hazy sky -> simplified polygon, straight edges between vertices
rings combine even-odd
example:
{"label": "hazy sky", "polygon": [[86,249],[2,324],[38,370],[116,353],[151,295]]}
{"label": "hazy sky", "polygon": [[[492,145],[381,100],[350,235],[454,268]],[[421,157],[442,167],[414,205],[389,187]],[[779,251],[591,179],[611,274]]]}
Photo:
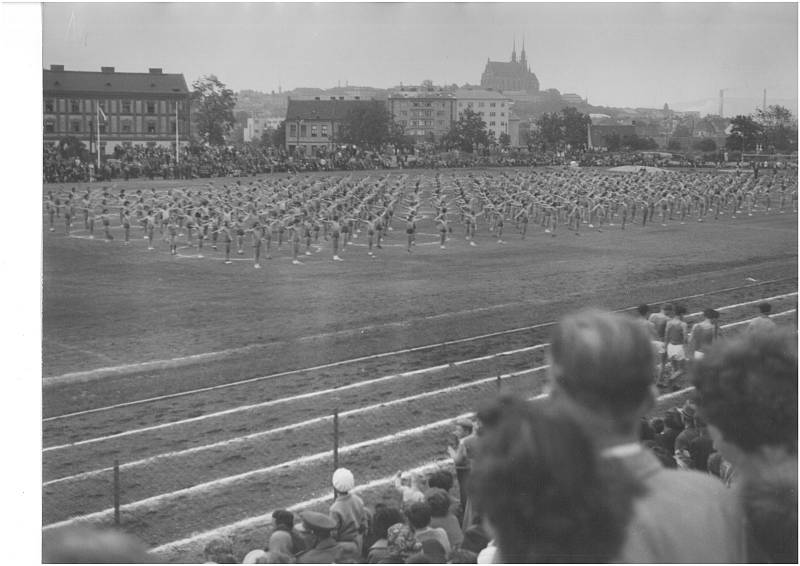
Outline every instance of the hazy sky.
{"label": "hazy sky", "polygon": [[726,97],[753,97],[759,100],[765,87],[770,98],[796,99],[798,79],[797,3],[779,3],[589,4],[473,3],[351,3],[206,3],[90,4],[48,3],[43,5],[43,65],[62,64],[72,70],[98,70],[103,64],[121,71],[144,71],[149,67],[162,67],[165,72],[183,73],[189,84],[201,75],[214,73],[232,89],[285,90],[301,86],[329,87],[343,84],[387,87],[430,79],[437,84],[478,83],[487,59],[508,61],[514,37],[519,51],[524,34],[527,58],[542,87],[588,95],[592,104],[651,107],[717,98],[720,89],[727,88]]}

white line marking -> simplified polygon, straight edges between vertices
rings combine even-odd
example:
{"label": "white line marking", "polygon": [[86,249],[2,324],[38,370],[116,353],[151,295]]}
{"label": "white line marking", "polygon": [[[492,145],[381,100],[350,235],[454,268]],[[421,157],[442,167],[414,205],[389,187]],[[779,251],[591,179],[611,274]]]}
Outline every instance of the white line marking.
{"label": "white line marking", "polygon": [[[555,322],[547,322],[520,328],[507,330],[471,337],[415,347],[407,349],[381,353],[300,369],[292,370],[196,389],[91,409],[44,418],[43,422],[78,416],[157,401],[175,398],[209,391],[222,389],[299,373],[315,371],[375,359],[451,345],[479,340],[485,338],[498,336],[551,326]],[[260,344],[244,347],[174,359],[183,360],[186,364],[205,359],[214,359],[218,357],[224,357],[228,352],[243,351],[259,348]],[[797,295],[797,291],[788,294],[722,307],[716,310],[727,309]],[[458,312],[458,314],[475,312],[508,306],[514,304],[504,304]],[[59,377],[45,378],[45,386],[53,381],[67,378],[71,381],[76,374],[67,374]],[[145,362],[153,369],[158,369],[160,361]],[[93,373],[113,368],[102,368],[98,370],[91,370]],[[433,315],[425,318],[430,319],[446,315]],[[702,313],[691,313],[688,317],[697,316]],[[125,367],[132,367],[145,364],[133,364]]]}
{"label": "white line marking", "polygon": [[[119,469],[127,469],[150,464],[165,459],[210,450],[257,439],[288,430],[307,427],[334,419],[331,415],[325,415],[304,421],[221,441],[214,443],[182,450],[159,454],[154,456],[122,464]],[[453,386],[375,404],[339,413],[339,417],[343,418],[392,406],[476,386],[495,381],[499,378],[503,380],[545,370],[550,366],[545,365],[515,372],[484,378]],[[43,487],[69,481],[80,480],[109,472],[114,468],[107,467],[43,482]]]}
{"label": "white line marking", "polygon": [[[263,347],[263,344],[253,344],[245,346],[167,359],[105,367],[42,378],[45,387],[59,383],[86,381],[103,377],[107,374],[115,375],[151,369],[159,369],[173,365],[179,366],[245,352],[257,348]],[[296,372],[311,371],[351,363],[438,347],[445,345],[468,342],[496,336],[515,333],[548,326],[555,324],[553,321],[544,323],[475,336],[467,338],[432,344],[406,349],[380,353],[370,356],[344,360],[330,364],[291,371]],[[652,303],[657,304],[669,301],[673,302],[759,286],[788,280],[792,278],[785,278],[761,282],[757,284],[726,288],[705,293],[690,295]],[[409,324],[414,321],[402,321],[368,326],[345,331],[355,333],[398,324]],[[530,304],[539,301],[522,301],[514,303],[506,303],[485,308],[503,308],[508,306]],[[463,311],[457,311],[434,316],[456,316],[472,313],[474,308]],[[342,331],[303,337],[302,339],[312,339],[342,333]],[[249,382],[250,380],[222,384],[227,387]],[[616,312],[630,310],[636,306],[620,308]],[[139,402],[149,402],[147,399]]]}

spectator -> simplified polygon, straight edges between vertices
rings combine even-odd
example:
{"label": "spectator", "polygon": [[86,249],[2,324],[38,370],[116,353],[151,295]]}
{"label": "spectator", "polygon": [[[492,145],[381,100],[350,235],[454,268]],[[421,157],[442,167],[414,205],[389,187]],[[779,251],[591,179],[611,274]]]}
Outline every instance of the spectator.
{"label": "spectator", "polygon": [[702,320],[693,326],[689,338],[689,345],[695,359],[700,359],[706,355],[718,335],[718,326],[719,312],[713,309],[708,308],[703,311],[703,316]]}
{"label": "spectator", "polygon": [[482,524],[475,524],[464,530],[464,539],[461,548],[475,554],[477,559],[478,553],[488,545],[490,538],[486,532]]}
{"label": "spectator", "polygon": [[42,563],[73,563],[84,564],[95,563],[99,564],[110,563],[150,563],[156,561],[147,553],[147,547],[140,541],[129,535],[111,530],[100,530],[83,526],[79,526],[44,532],[42,538]]}
{"label": "spectator", "polygon": [[415,538],[411,528],[402,523],[398,523],[387,528],[387,555],[377,563],[384,564],[390,564],[405,563],[410,556],[421,549],[421,545]]}
{"label": "spectator", "polygon": [[304,527],[310,534],[308,549],[297,556],[297,563],[311,563],[328,564],[354,557],[351,546],[346,547],[337,542],[331,535],[332,531],[336,528],[336,522],[329,516],[321,513],[310,511],[303,511],[300,515]]}
{"label": "spectator", "polygon": [[452,473],[446,470],[438,470],[429,476],[427,482],[429,488],[438,488],[442,489],[449,494],[453,487],[454,482]]}
{"label": "spectator", "polygon": [[457,549],[452,552],[450,559],[447,563],[454,564],[477,564],[477,553],[462,548],[461,549]]}
{"label": "spectator", "polygon": [[683,420],[685,428],[675,439],[675,446],[674,457],[680,468],[685,469],[695,469],[703,472],[707,472],[707,464],[708,458],[713,451],[713,442],[708,433],[705,424],[698,415],[694,403],[689,400],[684,404],[683,408],[679,410]]}
{"label": "spectator", "polygon": [[509,398],[504,398],[480,414],[485,425],[485,435],[475,463],[471,485],[476,504],[485,512],[491,530],[495,535],[496,552],[492,543],[478,555],[478,563],[509,562],[539,563],[556,561],[607,562],[619,556],[633,508],[633,498],[643,491],[641,485],[616,461],[600,458],[589,437],[577,423],[551,405],[542,403],[533,404]]}
{"label": "spectator", "polygon": [[732,489],[746,519],[747,531],[747,559],[752,562],[797,562],[797,467],[798,387],[797,342],[793,334],[776,331],[756,331],[732,341],[717,344],[693,369],[693,380],[696,390],[695,397],[700,414],[706,418],[710,434],[718,451],[736,469],[736,477],[732,484]]}
{"label": "spectator", "polygon": [[770,316],[772,309],[770,302],[763,302],[758,305],[760,315],[752,320],[748,325],[746,329],[747,333],[770,332],[776,329],[776,325]]}
{"label": "spectator", "polygon": [[410,525],[414,531],[414,535],[417,541],[421,543],[427,540],[432,539],[438,541],[445,550],[446,554],[450,552],[451,548],[446,531],[441,528],[433,528],[430,526],[431,520],[431,509],[427,502],[418,502],[412,504],[406,512]]}
{"label": "spectator", "polygon": [[657,442],[665,449],[670,456],[674,455],[675,447],[675,440],[679,434],[683,431],[684,427],[681,415],[677,407],[666,411],[664,418],[664,431],[656,437]]}
{"label": "spectator", "polygon": [[451,548],[456,548],[460,546],[463,540],[463,533],[458,520],[451,512],[451,501],[447,491],[437,488],[429,490],[426,494],[426,501],[430,508],[431,512],[431,517],[430,526],[433,528],[440,528],[444,530],[447,535]]}
{"label": "spectator", "polygon": [[227,537],[218,537],[208,542],[204,549],[204,555],[205,563],[224,564],[236,564],[238,563],[233,554],[233,545],[231,540]]}
{"label": "spectator", "polygon": [[385,506],[376,507],[372,523],[371,534],[372,542],[368,549],[367,556],[367,562],[371,564],[377,563],[388,555],[388,528],[393,525],[404,522],[404,518],[402,512],[397,508]]}
{"label": "spectator", "polygon": [[471,420],[464,418],[457,421],[455,434],[458,439],[457,447],[448,446],[448,453],[454,462],[459,489],[460,505],[461,503],[460,514],[464,515],[467,502],[467,498],[466,487],[475,451],[478,441],[477,428]]}
{"label": "spectator", "polygon": [[302,536],[294,530],[294,516],[292,512],[285,510],[277,510],[272,513],[274,529],[270,536],[267,549],[271,552],[294,556],[305,550],[305,545]]}
{"label": "spectator", "polygon": [[335,500],[330,509],[330,516],[334,520],[335,526],[332,534],[342,547],[348,547],[353,554],[360,556],[363,548],[363,537],[368,524],[368,516],[363,502],[359,496],[349,492],[354,488],[354,476],[347,468],[339,468],[333,473],[332,482],[335,492]]}
{"label": "spectator", "polygon": [[639,419],[655,404],[652,372],[653,354],[649,337],[636,322],[625,316],[601,311],[585,311],[562,319],[554,330],[550,352],[550,402],[574,417],[593,440],[603,458],[617,462],[645,485],[645,494],[636,501],[625,545],[618,559],[624,562],[738,562],[743,560],[742,550],[737,544],[739,537],[738,520],[727,504],[725,488],[705,474],[664,469],[653,455],[637,443]]}
{"label": "spectator", "polygon": [[401,494],[401,498],[403,509],[414,503],[424,501],[425,497],[422,488],[422,480],[419,474],[415,472],[405,473],[398,471],[395,477],[394,482],[395,487]]}
{"label": "spectator", "polygon": [[735,470],[731,464],[718,452],[713,452],[709,457],[707,464],[707,468],[709,473],[720,478],[724,485],[730,487],[735,475]]}
{"label": "spectator", "polygon": [[438,564],[443,564],[447,563],[447,552],[440,542],[434,539],[427,539],[422,542],[422,554],[428,559],[429,563]]}

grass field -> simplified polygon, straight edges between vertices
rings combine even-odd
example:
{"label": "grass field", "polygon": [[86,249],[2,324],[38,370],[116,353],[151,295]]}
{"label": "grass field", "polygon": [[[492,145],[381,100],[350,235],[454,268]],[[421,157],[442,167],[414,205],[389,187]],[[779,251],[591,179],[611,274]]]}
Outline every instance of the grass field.
{"label": "grass field", "polygon": [[[43,343],[43,522],[47,529],[80,518],[110,524],[112,464],[117,458],[122,466],[122,526],[156,547],[326,493],[331,469],[332,411],[340,409],[341,464],[352,468],[359,484],[444,457],[450,418],[472,410],[495,392],[498,374],[505,389],[529,396],[542,392],[548,324],[565,313],[586,306],[620,309],[682,297],[692,313],[708,306],[723,307],[722,324],[734,325],[755,315],[755,302],[769,297],[785,323],[792,323],[797,300],[797,215],[758,212],[753,216],[700,223],[617,227],[575,235],[564,230],[553,238],[532,226],[525,241],[507,229],[504,246],[479,227],[477,248],[468,246],[457,226],[446,250],[439,249],[431,220],[422,220],[414,253],[408,254],[399,222],[375,260],[367,255],[361,236],[342,255],[344,262],[332,262],[327,247],[292,266],[288,245],[256,271],[248,255],[228,266],[209,248],[199,260],[195,250],[181,249],[178,257],[171,256],[164,241],[152,252],[136,229],[130,246],[122,246],[118,228],[113,242],[86,239],[80,229],[67,238],[62,225],[44,234]],[[130,182],[125,189],[175,186],[177,182]]]}

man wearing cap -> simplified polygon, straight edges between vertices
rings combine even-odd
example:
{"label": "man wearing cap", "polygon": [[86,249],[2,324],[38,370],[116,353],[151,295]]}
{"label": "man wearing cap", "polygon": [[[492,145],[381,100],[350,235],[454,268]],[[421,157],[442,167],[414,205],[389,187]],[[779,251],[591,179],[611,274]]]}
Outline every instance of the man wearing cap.
{"label": "man wearing cap", "polygon": [[602,458],[613,458],[645,486],[645,492],[634,501],[633,512],[627,526],[626,540],[618,558],[621,563],[675,563],[744,562],[739,518],[725,502],[729,495],[721,483],[707,474],[665,469],[653,454],[645,449],[638,441],[640,419],[654,407],[656,392],[652,370],[653,354],[650,336],[632,317],[603,311],[589,310],[565,317],[555,327],[551,341],[549,379],[552,392],[546,401],[572,417],[583,426]]}
{"label": "man wearing cap", "polygon": [[748,325],[746,331],[748,333],[769,332],[775,330],[776,326],[775,322],[769,317],[772,309],[771,304],[767,302],[761,302],[759,306],[760,315],[752,320]]}
{"label": "man wearing cap", "polygon": [[336,525],[335,521],[328,515],[312,511],[304,511],[299,514],[305,530],[311,534],[308,540],[309,549],[297,556],[297,563],[310,564],[329,564],[340,561],[351,554],[330,536]]}
{"label": "man wearing cap", "polygon": [[354,487],[354,476],[347,468],[339,468],[333,473],[332,482],[335,492],[335,500],[330,509],[330,517],[334,521],[333,538],[338,541],[339,545],[347,548],[357,555],[361,555],[364,534],[368,524],[368,515],[362,499],[357,495],[350,493]]}

